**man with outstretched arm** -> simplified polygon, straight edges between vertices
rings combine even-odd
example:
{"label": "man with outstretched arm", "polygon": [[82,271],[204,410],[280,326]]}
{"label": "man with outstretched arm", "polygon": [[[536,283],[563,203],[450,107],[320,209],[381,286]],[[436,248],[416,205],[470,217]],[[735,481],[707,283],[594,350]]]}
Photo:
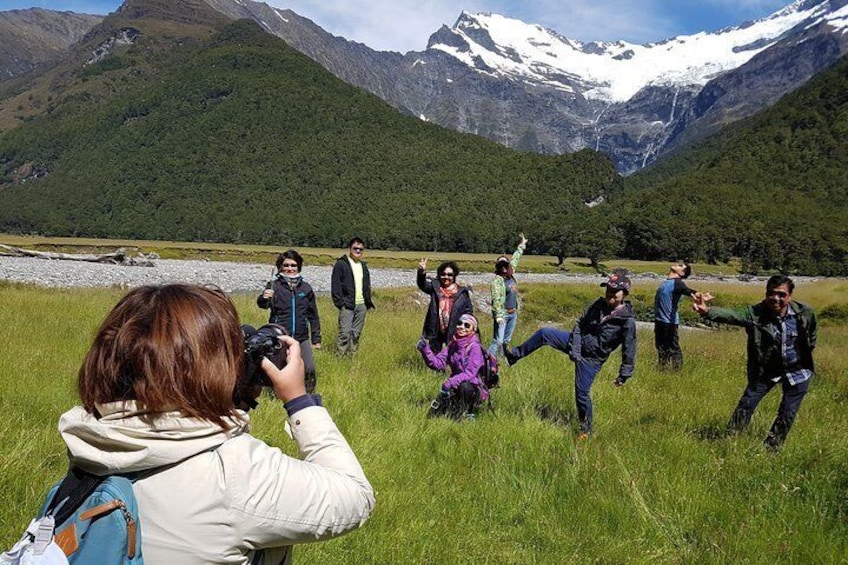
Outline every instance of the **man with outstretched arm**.
{"label": "man with outstretched arm", "polygon": [[636,324],[632,306],[625,298],[631,289],[631,281],[626,275],[613,274],[601,286],[606,287],[605,296],[591,303],[575,325],[572,332],[549,327],[544,327],[537,331],[526,341],[517,347],[503,350],[508,363],[513,365],[543,346],[547,345],[567,354],[575,365],[575,398],[580,426],[579,439],[587,439],[592,431],[592,406],[590,390],[596,376],[604,363],[615,349],[621,346],[622,360],[618,376],[612,383],[617,387],[622,386],[633,374],[636,356]]}
{"label": "man with outstretched arm", "polygon": [[747,428],[760,400],[779,383],[783,393],[776,417],[763,443],[768,449],[779,450],[785,441],[808,389],[810,380],[814,374],[813,352],[817,339],[817,321],[815,313],[809,306],[793,300],[794,282],[783,274],[768,278],[764,300],[752,306],[736,309],[710,307],[708,303],[713,297],[708,293],[702,294],[692,307],[706,320],[744,327],[747,334],[747,373],[748,383],[727,426],[728,432],[736,433]]}

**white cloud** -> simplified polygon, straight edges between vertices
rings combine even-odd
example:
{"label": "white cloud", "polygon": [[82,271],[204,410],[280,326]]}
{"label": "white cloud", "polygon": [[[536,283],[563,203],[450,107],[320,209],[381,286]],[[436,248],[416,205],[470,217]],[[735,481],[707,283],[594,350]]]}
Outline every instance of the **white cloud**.
{"label": "white cloud", "polygon": [[344,0],[266,0],[269,4],[290,9],[299,14],[310,19],[333,34],[364,43],[373,49],[403,51],[424,49],[429,36],[443,24],[452,25],[461,11],[452,0],[424,0],[417,2],[406,0],[374,0],[367,2],[355,3]]}
{"label": "white cloud", "polygon": [[[642,43],[741,22],[752,17],[759,17],[779,8],[790,0],[642,0],[638,2],[631,0],[464,0],[461,4],[451,0],[370,0],[366,2],[350,2],[346,0],[266,0],[269,4],[290,9],[312,20],[331,33],[364,43],[373,49],[402,51],[423,50],[429,36],[443,25],[452,26],[462,10],[470,12],[491,12],[542,25],[565,36],[585,41],[622,39]],[[703,18],[703,14],[719,12],[738,14],[726,24],[713,25]],[[684,21],[696,12],[695,23]]]}

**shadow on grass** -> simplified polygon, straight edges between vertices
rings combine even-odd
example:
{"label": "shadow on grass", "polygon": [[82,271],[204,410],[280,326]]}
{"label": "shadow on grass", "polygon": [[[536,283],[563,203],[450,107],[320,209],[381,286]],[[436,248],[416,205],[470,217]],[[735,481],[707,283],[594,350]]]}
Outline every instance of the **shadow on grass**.
{"label": "shadow on grass", "polygon": [[535,405],[535,411],[537,415],[541,420],[549,422],[557,426],[568,428],[573,428],[575,420],[574,414],[556,407],[547,404]]}
{"label": "shadow on grass", "polygon": [[724,423],[713,422],[705,425],[689,429],[687,432],[697,439],[709,442],[722,440],[737,434],[733,432],[728,431]]}

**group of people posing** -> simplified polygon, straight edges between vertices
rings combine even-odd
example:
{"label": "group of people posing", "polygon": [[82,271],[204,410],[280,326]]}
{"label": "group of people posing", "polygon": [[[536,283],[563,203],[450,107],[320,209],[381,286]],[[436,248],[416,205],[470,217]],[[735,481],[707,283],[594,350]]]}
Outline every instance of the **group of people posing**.
{"label": "group of people posing", "polygon": [[[436,272],[436,280],[426,276],[427,259],[420,260],[417,276],[418,288],[431,297],[418,347],[427,367],[450,373],[432,406],[455,418],[472,416],[490,394],[480,377],[488,355],[502,354],[511,367],[545,345],[566,354],[574,366],[574,393],[579,425],[578,438],[585,439],[592,434],[593,412],[590,391],[596,377],[612,352],[620,347],[622,359],[613,385],[620,388],[633,376],[636,358],[636,322],[632,305],[627,299],[632,287],[631,279],[625,273],[614,273],[600,286],[605,287],[604,295],[589,304],[570,331],[543,326],[517,347],[511,345],[521,301],[514,273],[528,240],[520,233],[520,243],[512,257],[502,256],[496,260],[494,277],[490,285],[493,326],[493,339],[487,351],[483,349],[478,320],[474,317],[471,288],[458,284],[459,266],[454,262],[441,263]],[[735,433],[746,428],[758,404],[771,389],[780,384],[784,393],[777,415],[764,442],[768,448],[779,449],[786,439],[814,373],[812,353],[818,340],[816,315],[810,307],[791,300],[795,285],[789,277],[776,275],[767,280],[765,297],[762,302],[743,309],[712,308],[709,304],[714,296],[691,289],[685,282],[691,274],[691,266],[685,263],[672,264],[655,294],[654,307],[654,334],[659,366],[668,371],[679,371],[684,363],[679,341],[679,303],[683,296],[691,297],[693,309],[706,320],[745,327],[748,337],[748,383],[727,425],[728,432]]]}
{"label": "group of people posing", "polygon": [[[581,439],[592,434],[593,412],[590,390],[604,363],[616,349],[621,348],[621,362],[613,385],[620,388],[633,376],[636,359],[636,322],[632,305],[627,299],[633,282],[625,273],[613,273],[602,285],[605,294],[588,305],[571,330],[543,326],[517,347],[511,345],[522,301],[515,273],[529,240],[521,233],[514,254],[498,256],[489,288],[492,322],[492,341],[485,348],[475,313],[471,287],[459,283],[460,267],[454,260],[440,263],[433,278],[427,276],[427,258],[420,259],[416,279],[417,287],[430,298],[417,348],[428,368],[449,373],[432,405],[431,413],[471,419],[490,396],[482,375],[492,358],[502,356],[511,367],[545,345],[564,353],[574,365],[574,394]],[[816,315],[809,307],[791,300],[794,284],[789,278],[778,274],[767,281],[765,299],[758,304],[740,311],[709,307],[713,295],[696,291],[685,283],[693,271],[687,263],[675,263],[654,293],[654,337],[660,368],[678,372],[684,363],[679,341],[679,303],[685,295],[692,300],[693,309],[707,320],[746,327],[748,335],[748,384],[728,425],[728,431],[744,430],[763,395],[780,383],[784,396],[766,442],[769,447],[779,448],[786,438],[814,373],[812,353],[817,341]],[[268,321],[285,326],[289,334],[300,343],[306,371],[306,390],[313,393],[316,382],[313,349],[321,349],[321,331],[314,291],[300,276],[303,260],[296,250],[288,250],[277,257],[277,272],[257,300],[258,306],[272,310]],[[350,240],[347,253],[337,260],[332,271],[331,297],[339,312],[336,345],[341,354],[349,355],[356,351],[368,309],[373,308],[369,270],[362,258],[365,246],[360,238]]]}

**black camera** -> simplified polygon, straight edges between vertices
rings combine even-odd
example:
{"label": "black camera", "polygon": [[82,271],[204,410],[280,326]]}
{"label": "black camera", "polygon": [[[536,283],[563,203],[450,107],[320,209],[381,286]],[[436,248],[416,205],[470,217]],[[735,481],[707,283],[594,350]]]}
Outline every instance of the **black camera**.
{"label": "black camera", "polygon": [[276,324],[267,324],[257,329],[247,325],[241,325],[244,342],[245,381],[248,388],[256,385],[267,386],[273,386],[261,367],[262,359],[267,358],[277,367],[281,369],[286,365],[287,346],[281,342],[279,338],[289,334],[283,326]]}

